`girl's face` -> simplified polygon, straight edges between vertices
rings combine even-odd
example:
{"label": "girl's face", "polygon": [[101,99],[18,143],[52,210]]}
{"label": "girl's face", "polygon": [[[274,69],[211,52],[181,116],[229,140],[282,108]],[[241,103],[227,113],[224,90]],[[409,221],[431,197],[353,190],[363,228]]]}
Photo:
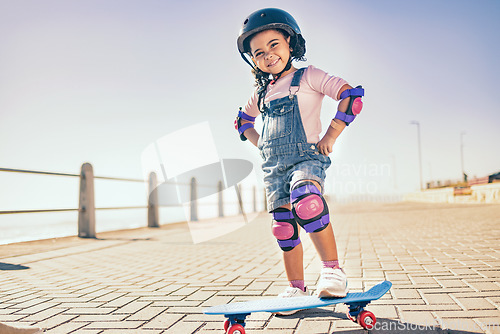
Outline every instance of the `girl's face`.
{"label": "girl's face", "polygon": [[[256,65],[261,71],[275,75],[281,72],[285,67],[290,57],[290,50],[289,46],[290,36],[286,40],[282,33],[275,30],[266,30],[256,34],[250,41],[251,56]],[[281,75],[283,76],[294,71],[295,70],[292,66],[291,69]]]}

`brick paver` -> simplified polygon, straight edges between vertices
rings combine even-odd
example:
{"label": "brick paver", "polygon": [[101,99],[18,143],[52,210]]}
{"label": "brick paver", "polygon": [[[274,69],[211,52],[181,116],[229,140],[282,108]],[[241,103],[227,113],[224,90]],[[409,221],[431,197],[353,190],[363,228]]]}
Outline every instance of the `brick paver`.
{"label": "brick paver", "polygon": [[[222,333],[223,317],[203,315],[203,308],[223,303],[268,298],[281,292],[287,284],[279,250],[269,230],[270,217],[263,213],[246,226],[222,237],[199,244],[193,244],[186,224],[175,224],[156,229],[141,229],[103,233],[95,240],[68,238],[0,246],[0,321],[20,325],[34,325],[46,328],[46,333],[122,333],[196,333],[211,334]],[[500,333],[500,205],[467,205],[398,203],[394,204],[361,204],[331,208],[340,256],[348,275],[351,291],[362,291],[385,279],[393,281],[393,288],[381,299],[368,306],[378,317],[378,327],[372,332],[389,333],[415,332],[422,333]],[[347,319],[345,304],[303,311],[289,317],[279,317],[266,313],[254,313],[248,319],[246,332],[283,334],[360,333],[366,332]],[[304,234],[307,283],[312,289],[317,282],[320,262],[309,239]]]}

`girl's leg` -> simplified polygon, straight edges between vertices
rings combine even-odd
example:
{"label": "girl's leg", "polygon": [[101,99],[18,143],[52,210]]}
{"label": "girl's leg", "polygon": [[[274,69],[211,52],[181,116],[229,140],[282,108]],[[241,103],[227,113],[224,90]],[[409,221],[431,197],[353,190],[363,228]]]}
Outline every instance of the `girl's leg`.
{"label": "girl's leg", "polygon": [[[289,282],[301,280],[304,280],[303,255],[303,250],[302,243],[296,246],[296,247],[289,251],[283,252],[283,256],[286,274]],[[291,204],[288,204],[281,207],[286,209],[291,210]]]}
{"label": "girl's leg", "polygon": [[[338,260],[338,256],[336,243],[331,222],[326,228],[319,232],[309,233],[309,234],[321,260],[322,261],[334,261]],[[313,180],[304,180],[311,182],[321,191],[321,187],[319,183]]]}
{"label": "girl's leg", "polygon": [[[285,298],[307,296],[311,295],[305,286],[304,279],[303,252],[303,248],[302,243],[300,243],[289,251],[283,251],[283,256],[285,268],[290,287],[286,289],[283,293],[279,294],[278,297]],[[293,310],[291,311],[287,311],[277,312],[278,315],[292,315],[300,310]],[[280,207],[289,210],[291,209],[291,204]]]}
{"label": "girl's leg", "polygon": [[293,249],[289,251],[283,252],[283,256],[285,267],[286,274],[289,282],[296,281],[304,281],[303,257],[303,248],[301,243]]}
{"label": "girl's leg", "polygon": [[325,229],[319,232],[310,233],[310,237],[315,247],[320,258],[322,262],[329,261],[338,261],[338,255],[336,243],[332,226],[331,222]]}
{"label": "girl's leg", "polygon": [[[348,293],[347,282],[347,278],[344,272],[340,267],[338,261],[338,255],[336,242],[331,222],[329,223],[325,229],[318,232],[309,233],[312,241],[322,262],[323,266],[321,273],[320,280],[318,281],[316,294],[320,297],[343,297]],[[317,188],[321,191],[319,183],[312,180],[308,180],[314,183]]]}

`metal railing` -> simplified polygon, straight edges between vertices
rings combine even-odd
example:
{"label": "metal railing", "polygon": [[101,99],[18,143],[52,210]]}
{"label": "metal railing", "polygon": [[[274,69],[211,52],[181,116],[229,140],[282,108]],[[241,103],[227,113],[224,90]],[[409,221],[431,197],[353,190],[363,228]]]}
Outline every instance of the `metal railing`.
{"label": "metal railing", "polygon": [[[78,236],[82,238],[96,238],[96,210],[103,210],[148,209],[147,226],[153,228],[160,227],[159,212],[159,207],[177,206],[179,205],[160,205],[158,195],[158,179],[154,172],[150,173],[148,180],[99,176],[94,175],[93,168],[90,163],[83,163],[80,174],[76,174],[29,170],[5,168],[0,168],[0,172],[33,174],[57,176],[76,178],[80,178],[79,197],[79,204],[78,208],[67,208],[24,210],[0,210],[0,215],[36,213],[65,212],[78,212]],[[122,181],[148,184],[148,194],[147,205],[141,206],[95,207],[95,196],[94,179],[107,180]],[[190,186],[190,221],[198,221],[198,187],[214,187],[214,185],[208,185],[198,184],[197,180],[193,176],[190,183],[175,183],[176,186]],[[218,217],[224,217],[224,211],[223,184],[221,180],[217,183],[218,203]],[[234,186],[238,200],[239,214],[245,214],[240,186]],[[252,190],[253,211],[257,213],[257,191],[255,185]]]}

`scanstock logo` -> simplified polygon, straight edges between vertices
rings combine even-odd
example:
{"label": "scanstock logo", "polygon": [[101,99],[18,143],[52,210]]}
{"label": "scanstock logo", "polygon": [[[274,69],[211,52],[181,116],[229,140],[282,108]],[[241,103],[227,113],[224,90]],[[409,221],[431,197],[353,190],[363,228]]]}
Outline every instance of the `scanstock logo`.
{"label": "scanstock logo", "polygon": [[[198,243],[214,239],[242,227],[258,215],[252,209],[251,196],[243,196],[239,188],[250,190],[256,183],[256,176],[251,162],[243,159],[221,159],[218,155],[214,139],[208,122],[203,122],[176,131],[163,136],[147,146],[142,153],[142,167],[145,178],[153,171],[159,180],[155,189],[148,189],[149,197],[156,188],[159,207],[169,208],[169,216],[179,217],[179,220],[187,221],[193,242]],[[218,202],[221,197],[225,200],[224,211],[224,217],[218,217]],[[200,219],[192,217],[192,210],[193,202],[197,203],[197,211],[200,217],[207,216],[211,219]],[[197,183],[193,192],[193,179]]]}

